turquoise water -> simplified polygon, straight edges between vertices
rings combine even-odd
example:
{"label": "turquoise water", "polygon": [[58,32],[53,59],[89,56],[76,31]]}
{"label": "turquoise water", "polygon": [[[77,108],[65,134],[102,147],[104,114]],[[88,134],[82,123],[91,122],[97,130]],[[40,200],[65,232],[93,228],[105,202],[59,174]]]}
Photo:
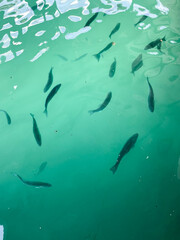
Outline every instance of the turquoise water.
{"label": "turquoise water", "polygon": [[[4,240],[114,240],[180,240],[179,224],[180,220],[180,120],[179,109],[180,105],[179,90],[180,63],[179,54],[180,31],[179,20],[180,2],[175,0],[130,1],[132,0],[116,1],[60,0],[38,1],[38,9],[35,1],[9,0],[0,0],[0,108],[6,111],[11,119],[11,124],[8,124],[5,113],[0,111],[0,225],[4,227]],[[127,140],[135,133],[140,134],[134,146],[123,158],[115,174],[110,171]],[[43,113],[46,97],[57,84],[61,84],[60,89],[48,104],[48,117]],[[51,188],[37,188],[22,182],[14,173],[22,177],[24,181],[39,181],[52,184]],[[154,112],[150,111],[148,105],[149,87],[146,80],[147,76],[153,89],[155,102]],[[41,136],[42,144],[38,145],[33,134],[33,122],[30,113],[34,115]],[[145,46],[156,39],[162,39],[165,35],[166,39],[161,45],[161,52],[155,47],[144,51]],[[88,111],[96,109],[102,104],[109,92],[112,92],[112,97],[108,105],[101,111],[90,115]],[[131,71],[132,63],[142,53],[143,65],[133,75]],[[48,92],[43,92],[51,67],[53,67],[53,84]],[[115,43],[110,49],[103,53],[99,61],[94,56],[111,42]],[[109,77],[110,67],[116,57],[116,69],[113,78]],[[84,29],[85,23],[98,11],[98,17]],[[109,35],[118,22],[120,29],[109,39]],[[38,175],[38,169],[43,162],[48,163]],[[144,21],[134,26],[143,15],[148,16]],[[2,236],[2,227],[0,227],[0,240]],[[73,61],[83,55],[81,59]]]}

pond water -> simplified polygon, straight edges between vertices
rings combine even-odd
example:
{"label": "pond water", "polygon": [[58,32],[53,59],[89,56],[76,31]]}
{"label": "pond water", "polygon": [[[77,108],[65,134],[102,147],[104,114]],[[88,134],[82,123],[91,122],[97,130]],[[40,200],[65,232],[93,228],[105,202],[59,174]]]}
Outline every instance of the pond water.
{"label": "pond water", "polygon": [[40,0],[36,1],[14,0],[0,0],[0,194],[0,240],[81,240],[179,240],[180,202],[180,83],[180,0],[153,0],[149,1],[137,0]]}

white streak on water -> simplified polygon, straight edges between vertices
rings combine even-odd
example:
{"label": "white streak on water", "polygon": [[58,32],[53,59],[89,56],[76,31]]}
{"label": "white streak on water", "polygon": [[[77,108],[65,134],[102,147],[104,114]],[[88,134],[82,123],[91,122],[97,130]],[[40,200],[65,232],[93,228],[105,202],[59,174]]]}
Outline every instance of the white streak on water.
{"label": "white streak on water", "polygon": [[160,26],[159,29],[162,30],[168,28],[165,26]]}
{"label": "white streak on water", "polygon": [[59,11],[57,9],[54,15],[55,17],[59,17],[60,15]]}
{"label": "white streak on water", "polygon": [[12,45],[21,45],[23,43],[21,42],[13,42],[15,41],[11,42],[14,44]]}
{"label": "white streak on water", "polygon": [[59,26],[59,29],[61,33],[64,33],[66,31],[66,27],[62,26]]}
{"label": "white streak on water", "polygon": [[41,49],[41,50],[36,54],[34,58],[29,61],[33,62],[36,61],[38,58],[42,56],[42,54],[43,54],[50,48],[48,47],[46,48]]}
{"label": "white streak on water", "polygon": [[148,29],[151,25],[152,24],[148,24],[142,29],[144,30]]}
{"label": "white streak on water", "polygon": [[11,28],[13,26],[9,23],[5,23],[7,24],[4,24],[1,30],[0,31],[1,31]]}
{"label": "white streak on water", "polygon": [[82,18],[78,16],[72,15],[71,14],[68,18],[73,22],[78,22],[82,20]]}
{"label": "white streak on water", "polygon": [[169,9],[162,4],[160,0],[156,0],[157,4],[156,3],[155,8],[159,10],[163,15],[167,15],[169,11]]}
{"label": "white streak on water", "polygon": [[36,36],[41,36],[47,31],[43,30],[40,30],[42,31],[38,31],[35,35]]}
{"label": "white streak on water", "polygon": [[29,25],[29,27],[32,26],[37,25],[43,22],[44,22],[44,17],[42,17],[44,16],[40,17],[31,21]]}
{"label": "white streak on water", "polygon": [[133,4],[133,11],[137,11],[137,16],[145,15],[151,18],[157,18],[158,16],[157,15],[152,13],[146,8],[142,6],[137,4]]}
{"label": "white streak on water", "polygon": [[68,39],[73,39],[80,35],[80,34],[85,33],[91,30],[91,27],[84,27],[86,28],[82,28],[77,31],[78,32],[69,33],[65,35],[65,39],[70,40]]}
{"label": "white streak on water", "polygon": [[28,30],[28,26],[24,27],[22,29],[22,34],[25,34]]}
{"label": "white streak on water", "polygon": [[17,56],[21,55],[24,51],[24,49],[20,50],[16,52],[16,56]]}
{"label": "white streak on water", "polygon": [[[129,9],[132,3],[132,0],[124,0],[118,1],[110,0],[110,2],[109,2],[105,0],[101,0],[102,3],[107,6],[111,6],[112,7],[108,9],[104,8],[100,8],[98,7],[93,9],[92,11],[93,13],[98,12],[103,12],[107,14],[116,14],[120,12],[123,12]],[[120,4],[121,6],[121,7],[119,6]]]}
{"label": "white streak on water", "polygon": [[60,36],[60,32],[56,32],[55,34],[51,39],[51,40],[55,40],[56,39]]}
{"label": "white streak on water", "polygon": [[12,51],[11,50],[5,53],[1,54],[0,55],[0,64],[1,62],[1,57],[5,57],[6,58],[5,62],[7,62],[15,58],[15,57]]}
{"label": "white streak on water", "polygon": [[54,17],[53,16],[46,13],[45,15],[46,21],[49,21],[54,19]]}
{"label": "white streak on water", "polygon": [[3,225],[0,225],[0,240],[3,240],[4,234],[4,229]]}
{"label": "white streak on water", "polygon": [[169,42],[173,44],[177,42],[172,40]]}
{"label": "white streak on water", "polygon": [[97,23],[101,23],[103,21],[101,20],[96,20]]}
{"label": "white streak on water", "polygon": [[19,32],[17,31],[10,31],[10,36],[14,39],[18,37]]}
{"label": "white streak on water", "polygon": [[158,55],[158,52],[148,52],[148,54],[154,55]]}
{"label": "white streak on water", "polygon": [[8,35],[9,34],[5,34],[0,42],[1,43],[3,43],[2,48],[6,48],[10,46],[10,42],[11,40]]}

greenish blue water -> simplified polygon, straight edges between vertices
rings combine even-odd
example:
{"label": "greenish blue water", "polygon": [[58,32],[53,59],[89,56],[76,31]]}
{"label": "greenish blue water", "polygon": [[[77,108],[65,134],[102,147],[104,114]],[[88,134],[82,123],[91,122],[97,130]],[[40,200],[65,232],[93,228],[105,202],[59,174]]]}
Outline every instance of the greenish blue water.
{"label": "greenish blue water", "polygon": [[[106,1],[65,0],[47,1],[36,10],[36,1],[8,0],[0,0],[0,108],[8,112],[12,122],[8,125],[5,114],[0,111],[0,225],[4,227],[4,239],[9,240],[154,240],[179,240],[180,204],[180,103],[179,90],[180,62],[179,53],[180,31],[179,20],[180,2],[176,0],[152,0],[147,2],[142,0]],[[134,147],[124,156],[115,174],[110,171],[126,141],[135,133],[140,134]],[[24,184],[13,173],[18,173],[24,180],[45,182],[53,185],[49,188],[37,188]],[[61,87],[48,106],[48,118],[43,112],[46,98],[53,87],[61,83]],[[148,108],[149,88],[145,77],[148,77],[154,91],[155,109],[153,113]],[[98,108],[111,90],[113,98],[104,110],[90,115],[87,111]],[[166,41],[161,45],[162,54],[156,47],[145,51],[146,44],[166,35]],[[42,139],[42,146],[38,145],[33,134],[33,123],[30,113],[34,114]],[[143,66],[135,72],[135,77],[131,72],[131,64],[142,53]],[[53,84],[47,93],[43,92],[51,67],[53,67]],[[112,41],[116,43],[98,61],[94,56]],[[115,57],[117,62],[114,78],[109,78],[109,71]],[[97,10],[99,14],[89,27],[82,28]],[[121,23],[120,29],[109,39],[109,34],[117,23]],[[43,171],[36,175],[42,162],[48,162]],[[134,26],[144,14],[149,16],[141,24]],[[88,54],[78,61],[73,61],[84,54]],[[0,240],[2,240],[2,231],[0,227]],[[59,56],[64,56],[68,61]]]}

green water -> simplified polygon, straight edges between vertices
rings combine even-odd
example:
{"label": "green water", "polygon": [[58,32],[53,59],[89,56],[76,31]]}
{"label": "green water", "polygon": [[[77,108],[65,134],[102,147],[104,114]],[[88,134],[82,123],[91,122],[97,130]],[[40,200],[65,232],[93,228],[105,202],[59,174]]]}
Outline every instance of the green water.
{"label": "green water", "polygon": [[[13,122],[8,126],[5,114],[0,111],[0,225],[4,225],[4,239],[9,240],[145,240],[180,240],[180,162],[180,114],[179,82],[180,70],[179,48],[180,36],[180,2],[175,0],[149,1],[136,0],[118,1],[62,1],[56,0],[50,7],[45,6],[40,10],[34,10],[34,16],[27,15],[23,16],[22,11],[32,13],[30,8],[24,9],[21,1],[4,1],[0,0],[0,109],[7,111]],[[110,169],[115,163],[121,150],[128,139],[135,133],[139,134],[136,144],[124,157],[120,163],[117,172],[113,175]],[[69,39],[70,34],[82,29],[87,21],[96,11],[100,11],[88,32],[81,34],[73,39]],[[53,185],[49,188],[35,188],[22,183],[12,172],[19,174],[25,180],[46,182]],[[46,98],[52,88],[59,83],[63,84],[48,106],[48,118],[43,112]],[[155,108],[153,114],[148,107],[149,88],[146,79],[147,75],[154,90]],[[87,111],[98,108],[111,90],[113,98],[103,111],[90,115]],[[162,42],[161,50],[165,53],[159,52],[156,47],[145,51],[144,47],[149,43],[166,35],[166,42]],[[37,144],[33,134],[33,124],[30,113],[34,114],[42,139],[42,146]],[[135,72],[135,77],[131,72],[131,64],[142,52],[143,66]],[[47,94],[43,92],[51,67],[53,67],[53,85]],[[29,27],[26,33],[24,29],[35,20],[48,14],[54,18]],[[94,56],[112,41],[116,43],[97,61]],[[109,78],[109,69],[115,57],[117,62],[114,78]],[[109,34],[118,22],[122,23],[120,29],[109,39]],[[35,176],[41,163],[47,161],[47,166],[39,175]],[[135,23],[140,19],[143,13],[149,16],[144,22],[134,27]],[[7,13],[3,10],[18,5],[22,12],[11,10]],[[73,15],[83,18],[77,22],[72,22],[68,17]],[[33,59],[42,48],[44,52],[37,60]],[[35,0],[28,3],[24,1],[27,6],[36,6]],[[67,28],[64,33],[60,33],[59,25]],[[61,34],[57,39],[51,40],[57,31]],[[11,27],[3,30],[3,25],[10,23]],[[78,61],[73,60],[87,53],[86,56]],[[34,35],[40,31],[46,31],[40,36]],[[60,12],[60,16],[54,17],[56,11]],[[58,54],[66,57],[67,61],[63,60]],[[13,32],[19,36],[13,37]],[[108,13],[103,17],[103,12]]]}

